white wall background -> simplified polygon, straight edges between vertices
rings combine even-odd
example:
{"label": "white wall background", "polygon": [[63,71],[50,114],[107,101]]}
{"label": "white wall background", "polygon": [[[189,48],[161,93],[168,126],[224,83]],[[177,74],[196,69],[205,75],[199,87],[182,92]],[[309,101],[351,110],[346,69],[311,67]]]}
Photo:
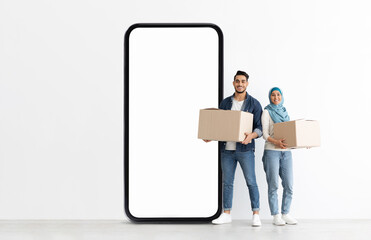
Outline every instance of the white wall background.
{"label": "white wall background", "polygon": [[[169,1],[165,0],[107,1],[50,1],[0,0],[0,219],[125,219],[123,211],[123,34],[129,26],[138,22],[212,22],[222,27],[225,39],[225,96],[232,94],[232,77],[237,69],[245,70],[251,75],[248,91],[265,106],[268,102],[267,93],[270,87],[277,85],[283,89],[287,107],[293,119],[302,117],[321,120],[322,148],[294,151],[295,190],[292,211],[297,218],[371,218],[371,195],[369,184],[371,180],[371,158],[369,154],[370,121],[371,39],[371,19],[369,1],[337,1],[333,0],[299,1],[247,1],[207,0]],[[240,170],[237,170],[233,218],[250,218],[250,206],[247,189]],[[256,167],[261,196],[261,216],[269,219],[265,177],[261,162],[264,141],[258,140]]]}

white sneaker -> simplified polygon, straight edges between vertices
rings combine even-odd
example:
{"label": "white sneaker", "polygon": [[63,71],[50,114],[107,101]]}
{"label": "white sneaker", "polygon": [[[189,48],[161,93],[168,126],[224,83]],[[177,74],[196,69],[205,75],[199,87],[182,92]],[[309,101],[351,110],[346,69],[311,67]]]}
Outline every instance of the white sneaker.
{"label": "white sneaker", "polygon": [[259,227],[261,226],[261,222],[260,218],[258,214],[253,214],[252,221],[252,226],[255,227]]}
{"label": "white sneaker", "polygon": [[279,226],[283,226],[287,223],[282,219],[280,214],[277,214],[272,217],[274,217],[273,220],[273,224]]}
{"label": "white sneaker", "polygon": [[219,216],[219,218],[213,220],[212,223],[215,224],[222,224],[231,223],[232,221],[231,214],[223,213]]}
{"label": "white sneaker", "polygon": [[286,223],[287,224],[291,225],[295,225],[299,222],[297,220],[288,214],[284,214],[283,213],[282,218]]}

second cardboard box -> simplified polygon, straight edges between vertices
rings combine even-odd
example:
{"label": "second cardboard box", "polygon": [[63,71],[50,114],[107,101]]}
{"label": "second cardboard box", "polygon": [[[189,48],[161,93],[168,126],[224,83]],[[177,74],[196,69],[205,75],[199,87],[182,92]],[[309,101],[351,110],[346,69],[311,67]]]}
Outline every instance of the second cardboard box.
{"label": "second cardboard box", "polygon": [[280,123],[276,123],[273,125],[274,129],[274,139],[280,139],[284,138],[285,139],[284,143],[288,144],[287,148],[299,148],[312,147],[316,147],[320,146],[320,129],[319,122],[314,120],[306,120],[300,119],[302,120],[297,120],[284,122]]}

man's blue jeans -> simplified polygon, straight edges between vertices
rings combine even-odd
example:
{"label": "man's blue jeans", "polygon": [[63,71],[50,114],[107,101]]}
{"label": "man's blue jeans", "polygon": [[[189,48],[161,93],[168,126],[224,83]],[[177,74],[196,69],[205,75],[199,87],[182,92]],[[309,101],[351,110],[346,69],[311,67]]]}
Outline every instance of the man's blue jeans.
{"label": "man's blue jeans", "polygon": [[283,192],[281,209],[281,213],[285,214],[289,213],[292,199],[293,191],[293,171],[292,156],[291,151],[285,151],[265,150],[264,152],[263,159],[264,169],[266,173],[266,177],[268,185],[268,196],[269,204],[271,215],[275,215],[279,213],[278,208],[278,201],[277,192],[279,185],[279,176],[282,180]]}
{"label": "man's blue jeans", "polygon": [[237,167],[237,162],[239,162],[243,172],[249,191],[250,198],[252,211],[259,211],[259,192],[256,180],[255,169],[255,156],[253,151],[239,152],[226,150],[221,152],[221,161],[223,176],[223,206],[224,210],[231,210],[232,206],[233,194],[233,185],[236,167]]}

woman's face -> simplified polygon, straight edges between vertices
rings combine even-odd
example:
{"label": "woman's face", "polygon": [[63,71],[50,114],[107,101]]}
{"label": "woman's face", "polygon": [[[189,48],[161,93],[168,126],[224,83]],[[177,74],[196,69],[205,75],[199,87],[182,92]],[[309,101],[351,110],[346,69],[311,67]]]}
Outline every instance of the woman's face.
{"label": "woman's face", "polygon": [[270,98],[272,103],[276,105],[279,105],[277,104],[281,103],[281,95],[279,91],[277,90],[276,90],[272,92]]}

